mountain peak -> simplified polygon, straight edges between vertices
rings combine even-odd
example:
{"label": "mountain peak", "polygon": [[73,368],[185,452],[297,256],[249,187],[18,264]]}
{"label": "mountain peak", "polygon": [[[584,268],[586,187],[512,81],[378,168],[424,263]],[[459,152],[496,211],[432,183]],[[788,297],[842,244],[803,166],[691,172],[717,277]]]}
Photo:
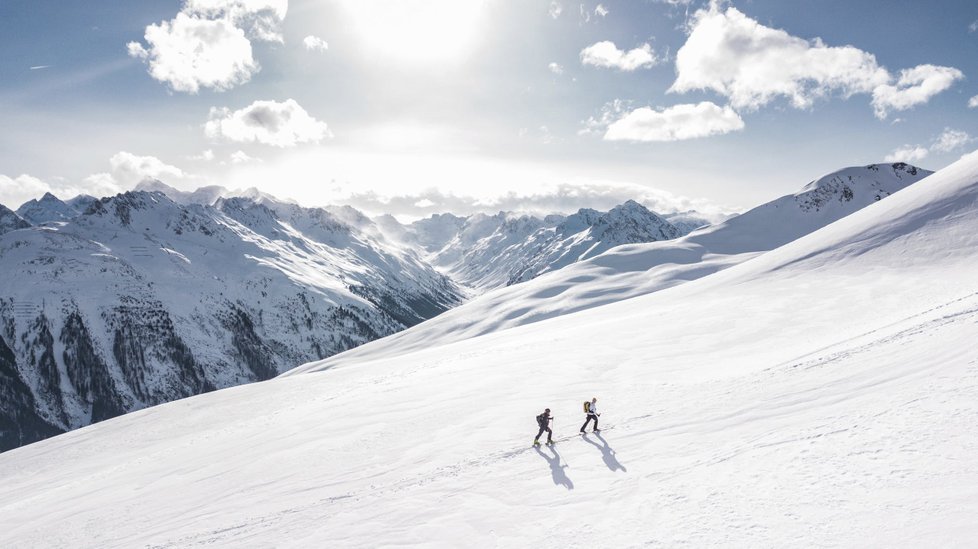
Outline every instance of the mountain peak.
{"label": "mountain peak", "polygon": [[50,222],[65,221],[74,217],[79,213],[76,209],[62,201],[50,192],[46,192],[40,199],[33,199],[23,204],[16,212],[19,216],[33,224],[38,225]]}
{"label": "mountain peak", "polygon": [[832,204],[849,202],[855,200],[867,203],[879,200],[902,189],[934,173],[902,162],[890,164],[873,164],[866,166],[848,167],[828,174],[811,182],[794,195],[794,199],[804,211],[820,211]]}
{"label": "mountain peak", "polygon": [[22,218],[15,212],[0,204],[0,235],[10,231],[22,229],[30,227],[32,225]]}

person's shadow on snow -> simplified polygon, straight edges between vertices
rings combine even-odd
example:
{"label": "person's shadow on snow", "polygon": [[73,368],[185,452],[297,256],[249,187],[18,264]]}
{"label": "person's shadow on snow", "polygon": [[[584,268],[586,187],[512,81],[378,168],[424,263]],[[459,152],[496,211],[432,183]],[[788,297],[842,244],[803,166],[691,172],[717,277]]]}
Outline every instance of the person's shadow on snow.
{"label": "person's shadow on snow", "polygon": [[564,470],[569,465],[562,465],[560,456],[553,445],[547,446],[554,455],[552,458],[542,451],[538,445],[534,447],[537,453],[547,461],[551,469],[552,478],[555,485],[562,486],[571,491],[574,487],[572,480],[566,474]]}
{"label": "person's shadow on snow", "polygon": [[627,473],[627,469],[621,464],[617,458],[616,453],[608,444],[606,440],[598,433],[591,433],[599,440],[601,441],[601,445],[593,441],[586,435],[582,437],[585,441],[599,449],[602,453],[602,458],[608,468],[613,472],[620,470]]}

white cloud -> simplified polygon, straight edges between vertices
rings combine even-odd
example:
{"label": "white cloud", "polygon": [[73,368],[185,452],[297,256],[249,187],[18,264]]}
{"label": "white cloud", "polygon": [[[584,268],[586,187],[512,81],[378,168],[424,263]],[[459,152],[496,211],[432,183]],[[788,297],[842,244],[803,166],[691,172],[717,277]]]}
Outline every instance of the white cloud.
{"label": "white cloud", "polygon": [[914,162],[926,158],[932,153],[948,153],[961,148],[973,142],[974,138],[964,131],[945,128],[941,134],[933,139],[929,147],[921,145],[905,145],[898,148],[884,158],[885,162]]}
{"label": "white cloud", "polygon": [[198,155],[194,155],[187,157],[189,160],[202,161],[214,161],[215,155],[212,149],[208,149],[203,151]]}
{"label": "white cloud", "polygon": [[584,123],[584,128],[577,133],[582,135],[599,133],[603,135],[606,131],[608,126],[625,115],[631,108],[633,102],[616,99],[603,105],[599,112],[599,117],[590,116]]}
{"label": "white cloud", "polygon": [[110,171],[93,174],[83,180],[86,193],[99,197],[111,195],[131,189],[139,183],[148,179],[160,180],[168,184],[175,185],[185,184],[189,185],[202,183],[200,179],[175,166],[166,163],[154,156],[142,156],[122,151],[112,156],[109,160]]}
{"label": "white cloud", "polygon": [[234,151],[230,156],[230,162],[233,164],[240,164],[252,162],[261,160],[250,156],[242,150]]}
{"label": "white cloud", "polygon": [[913,163],[921,160],[925,158],[929,155],[929,151],[927,148],[917,145],[904,145],[883,158],[885,162],[902,162]]}
{"label": "white cloud", "polygon": [[633,71],[637,69],[654,66],[660,61],[649,44],[644,44],[629,51],[620,50],[612,41],[601,41],[585,48],[579,53],[582,64],[600,67],[613,68],[624,71]]}
{"label": "white cloud", "polygon": [[38,198],[45,193],[53,190],[49,184],[35,177],[25,174],[20,175],[15,178],[0,174],[0,203],[10,209],[15,210],[24,203],[32,199]]}
{"label": "white cloud", "polygon": [[174,19],[147,26],[144,35],[145,44],[130,41],[127,45],[128,54],[149,64],[149,74],[156,80],[167,83],[174,91],[198,93],[201,87],[222,91],[247,82],[261,68],[253,57],[252,40],[282,42],[282,37],[278,28],[287,11],[287,0],[188,0]]}
{"label": "white cloud", "polygon": [[314,36],[310,35],[303,38],[303,43],[306,49],[310,51],[317,51],[324,52],[328,50],[328,43],[321,38]]}
{"label": "white cloud", "polygon": [[732,7],[722,10],[716,1],[709,8],[697,11],[692,17],[689,37],[676,56],[677,77],[669,91],[681,93],[697,90],[712,90],[728,98],[733,108],[754,110],[784,96],[795,108],[809,108],[815,100],[836,94],[847,97],[857,94],[872,94],[877,115],[884,118],[889,110],[902,110],[927,101],[963,75],[955,68],[924,65],[903,71],[898,80],[877,63],[875,56],[852,46],[830,47],[817,38],[811,41],[793,36],[782,30],[764,26]]}
{"label": "white cloud", "polygon": [[554,19],[556,19],[562,14],[563,10],[563,6],[558,0],[553,0],[550,4],[548,10],[549,15]]}
{"label": "white cloud", "polygon": [[966,132],[949,128],[945,128],[941,135],[936,138],[930,149],[938,152],[950,152],[971,143],[974,139]]}
{"label": "white cloud", "polygon": [[724,134],[744,129],[744,121],[730,106],[720,107],[713,103],[705,101],[697,104],[680,104],[658,111],[648,107],[642,107],[631,111],[609,124],[604,135],[604,140],[613,141],[664,142],[692,139]]}
{"label": "white cloud", "polygon": [[934,96],[946,90],[956,81],[964,78],[963,72],[955,68],[930,65],[922,65],[909,69],[903,70],[895,85],[883,85],[876,87],[873,91],[873,104],[877,117],[885,119],[889,110],[905,110],[920,104],[926,103]]}
{"label": "white cloud", "polygon": [[289,99],[283,102],[269,101],[256,101],[249,106],[236,111],[225,108],[212,108],[205,126],[205,133],[208,137],[216,139],[220,138],[235,142],[253,142],[280,147],[293,147],[301,143],[318,143],[331,135],[326,124],[313,118],[295,100]]}
{"label": "white cloud", "polygon": [[[187,177],[186,173],[179,168],[168,164],[153,156],[140,156],[123,151],[112,156],[109,160],[111,171],[108,175],[117,187],[129,188],[146,179],[158,179],[162,180],[183,179]],[[90,177],[88,181],[110,185],[110,180],[102,176],[107,174],[97,174]]]}
{"label": "white cloud", "polygon": [[978,20],[976,20],[971,23],[968,27],[969,32],[975,33],[974,32],[978,31]]}
{"label": "white cloud", "polygon": [[553,73],[557,75],[561,75],[564,74],[564,68],[559,64],[555,62],[552,62],[548,65],[548,69]]}
{"label": "white cloud", "polygon": [[288,6],[288,0],[186,0],[184,12],[192,13],[213,19],[224,18],[234,22],[239,27],[247,31],[249,35],[258,40],[279,42],[283,41],[280,27],[287,14]]}
{"label": "white cloud", "polygon": [[605,17],[610,13],[608,9],[602,4],[598,4],[594,10],[595,15],[597,15],[601,17]]}
{"label": "white cloud", "polygon": [[49,192],[64,200],[72,198],[81,194],[88,194],[99,197],[117,194],[121,189],[112,181],[94,181],[79,185],[59,178],[52,181],[45,181],[33,176],[23,174],[14,178],[0,174],[0,203],[15,211],[24,203],[32,199],[37,199]]}
{"label": "white cloud", "polygon": [[971,97],[968,102],[968,107],[971,108],[978,108],[978,95],[974,95],[976,96]]}
{"label": "white cloud", "polygon": [[695,210],[708,219],[718,221],[735,212],[709,202],[676,195],[662,190],[627,182],[609,181],[566,183],[533,186],[533,191],[509,191],[490,196],[476,197],[456,194],[433,188],[416,192],[390,195],[374,192],[352,192],[337,200],[373,215],[387,213],[404,218],[415,219],[437,213],[449,212],[458,215],[470,215],[476,213],[494,214],[500,211],[506,211],[544,215],[555,213],[572,213],[581,208],[593,208],[599,210],[608,210],[630,199],[635,200],[656,212],[666,214]]}

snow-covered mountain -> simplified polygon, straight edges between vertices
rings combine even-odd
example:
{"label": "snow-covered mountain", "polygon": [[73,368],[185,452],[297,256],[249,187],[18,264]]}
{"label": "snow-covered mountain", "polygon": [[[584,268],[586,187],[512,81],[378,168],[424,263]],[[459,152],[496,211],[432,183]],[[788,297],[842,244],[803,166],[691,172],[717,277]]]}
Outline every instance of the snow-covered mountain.
{"label": "snow-covered mountain", "polygon": [[[541,217],[513,212],[459,216],[450,213],[438,214],[406,225],[387,215],[371,219],[350,206],[332,206],[324,208],[330,215],[366,234],[395,246],[412,248],[420,257],[475,295],[495,288],[522,282],[599,254],[621,244],[643,243],[675,238],[709,223],[695,212],[671,213],[677,224],[630,200],[605,213],[585,208],[570,216],[556,215]],[[147,180],[137,186],[138,190],[162,192],[179,204],[213,205],[222,198],[246,197],[268,205],[285,216],[289,204],[254,189],[234,191],[218,186],[204,187],[192,192],[180,191],[157,180]]]}
{"label": "snow-covered mountain", "polygon": [[0,205],[0,235],[10,231],[26,228],[31,226],[31,224],[18,215],[18,214],[1,204]]}
{"label": "snow-covered mountain", "polygon": [[455,285],[409,252],[369,238],[322,211],[278,203],[279,211],[248,198],[221,198],[213,206],[179,205],[160,193],[132,192],[98,201],[83,214],[62,223],[5,233],[0,240],[0,392],[4,397],[0,448],[5,449],[126,412],[215,389],[273,377],[296,364],[322,358],[416,324],[458,304],[461,295]]}
{"label": "snow-covered mountain", "polygon": [[[978,316],[978,161],[974,154],[931,177],[777,249],[687,284],[497,333],[378,359],[346,354],[275,380],[198,396],[131,414],[0,455],[0,506],[7,526],[0,530],[2,546],[137,546],[242,545],[375,547],[388,545],[461,546],[862,546],[968,546],[978,535],[978,473],[973,456],[978,444],[978,361],[973,344]],[[536,413],[550,407],[559,444],[552,448],[531,448]],[[579,437],[582,400],[598,397],[603,432]]]}
{"label": "snow-covered mountain", "polygon": [[380,230],[393,240],[408,243],[421,249],[427,260],[454,280],[480,293],[490,289],[519,283],[597,255],[609,249],[623,244],[651,242],[675,238],[684,234],[683,230],[631,199],[607,212],[584,208],[569,216],[551,215],[543,218],[509,212],[501,212],[494,215],[479,214],[463,217],[446,214],[437,215],[403,226],[388,216],[377,220]]}
{"label": "snow-covered mountain", "polygon": [[134,191],[153,192],[160,192],[175,202],[182,205],[194,205],[211,206],[217,203],[221,198],[247,198],[259,201],[263,200],[278,203],[282,202],[289,203],[293,202],[273,197],[254,188],[242,190],[233,190],[217,185],[212,185],[201,187],[193,191],[181,191],[156,179],[146,179],[135,186]]}
{"label": "snow-covered mountain", "polygon": [[356,349],[351,355],[367,357],[389,356],[429,346],[435,342],[446,343],[490,333],[658,291],[702,277],[738,264],[813,232],[915,183],[933,173],[910,165],[899,163],[846,168],[812,181],[797,193],[781,197],[721,223],[703,228],[678,239],[616,247],[600,255],[521,284],[499,289],[476,297],[463,309],[450,311],[418,327]]}
{"label": "snow-covered mountain", "polygon": [[[20,206],[38,227],[0,243],[0,326],[12,364],[0,387],[18,407],[0,410],[6,428],[1,450],[123,413],[205,391],[265,379],[299,363],[322,358],[415,325],[458,304],[464,296],[524,280],[569,265],[623,243],[675,238],[681,230],[633,201],[605,213],[585,209],[573,215],[541,218],[507,213],[461,217],[445,214],[404,226],[389,216],[373,220],[351,207],[304,208],[253,189],[233,191],[215,185],[185,193],[156,180],[146,180],[132,193],[100,200],[83,195],[65,202],[50,194]],[[4,218],[10,230],[31,226],[12,212]]]}
{"label": "snow-covered mountain", "polygon": [[25,203],[18,208],[17,213],[24,219],[35,225],[39,225],[51,222],[57,222],[70,220],[85,211],[97,199],[86,195],[81,195],[68,202],[63,201],[48,192],[39,199],[33,199]]}

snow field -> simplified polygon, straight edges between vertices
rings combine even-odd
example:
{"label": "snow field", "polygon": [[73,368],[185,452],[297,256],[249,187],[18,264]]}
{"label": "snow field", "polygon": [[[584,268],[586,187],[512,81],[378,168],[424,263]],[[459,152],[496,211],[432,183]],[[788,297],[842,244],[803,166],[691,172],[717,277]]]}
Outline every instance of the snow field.
{"label": "snow field", "polygon": [[[400,353],[349,352],[268,382],[219,391],[141,411],[5,453],[0,466],[0,546],[179,547],[206,545],[261,547],[432,547],[845,546],[968,546],[978,535],[978,433],[978,353],[972,343],[978,331],[978,162],[961,162],[894,196],[790,244],[705,278],[652,294],[470,339],[440,344],[436,332],[427,348]],[[550,406],[561,441],[555,448],[531,449],[536,414]],[[574,435],[584,419],[580,403],[597,396],[605,432],[582,439]]]}

